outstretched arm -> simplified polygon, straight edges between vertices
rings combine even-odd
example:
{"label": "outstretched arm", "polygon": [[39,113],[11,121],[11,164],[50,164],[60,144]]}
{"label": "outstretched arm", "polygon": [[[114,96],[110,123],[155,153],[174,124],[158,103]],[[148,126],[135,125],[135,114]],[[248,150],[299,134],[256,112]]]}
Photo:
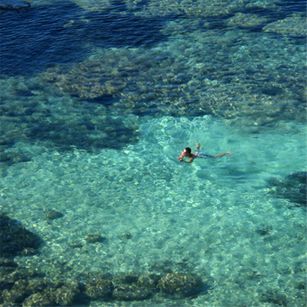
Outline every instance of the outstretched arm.
{"label": "outstretched arm", "polygon": [[180,154],[177,159],[181,162],[183,161],[183,156],[184,155]]}

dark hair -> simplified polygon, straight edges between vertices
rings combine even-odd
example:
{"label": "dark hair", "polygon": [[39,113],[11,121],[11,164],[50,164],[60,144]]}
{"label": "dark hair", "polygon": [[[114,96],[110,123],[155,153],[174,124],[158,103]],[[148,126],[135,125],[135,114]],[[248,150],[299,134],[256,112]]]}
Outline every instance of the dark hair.
{"label": "dark hair", "polygon": [[188,152],[190,155],[191,153],[191,148],[190,147],[186,147],[185,149],[187,153]]}

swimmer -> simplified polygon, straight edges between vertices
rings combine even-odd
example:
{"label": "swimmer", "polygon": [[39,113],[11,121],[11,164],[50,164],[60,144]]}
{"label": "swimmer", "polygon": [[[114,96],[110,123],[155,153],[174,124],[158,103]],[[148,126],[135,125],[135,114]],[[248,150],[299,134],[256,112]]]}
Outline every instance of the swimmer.
{"label": "swimmer", "polygon": [[[196,146],[196,152],[194,153],[192,153],[192,151],[190,147],[186,147],[181,153],[178,158],[179,161],[181,162],[192,163],[195,158],[218,158],[231,155],[231,153],[229,152],[220,153],[213,155],[208,154],[200,152],[200,148],[201,146],[202,145],[198,144]],[[186,156],[189,160],[187,161],[183,160]]]}

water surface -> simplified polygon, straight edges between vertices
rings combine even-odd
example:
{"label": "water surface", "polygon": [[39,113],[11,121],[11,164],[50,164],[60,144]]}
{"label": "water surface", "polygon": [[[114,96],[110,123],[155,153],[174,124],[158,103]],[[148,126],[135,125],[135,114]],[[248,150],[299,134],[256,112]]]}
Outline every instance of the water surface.
{"label": "water surface", "polygon": [[[301,1],[266,2],[234,1],[225,4],[202,1],[187,3],[180,1],[128,1],[102,1],[98,3],[89,1],[61,2],[33,1],[31,10],[0,12],[0,108],[1,124],[0,209],[42,237],[45,242],[39,255],[18,258],[18,263],[27,267],[35,267],[50,276],[76,277],[88,272],[119,273],[168,271],[196,273],[211,286],[196,297],[177,300],[161,296],[140,302],[121,302],[124,306],[273,306],[278,301],[287,306],[305,306],[304,279],[306,268],[306,208],[277,196],[269,182],[274,178],[281,181],[290,174],[306,170],[305,83],[305,4]],[[193,147],[200,142],[204,151],[210,154],[231,150],[232,156],[217,159],[197,159],[191,164],[179,163],[176,158],[185,146]],[[87,244],[85,238],[90,234],[101,234],[107,239],[102,243]],[[51,222],[45,219],[48,208],[60,211],[64,216]],[[103,302],[105,306],[114,306],[113,302]]]}

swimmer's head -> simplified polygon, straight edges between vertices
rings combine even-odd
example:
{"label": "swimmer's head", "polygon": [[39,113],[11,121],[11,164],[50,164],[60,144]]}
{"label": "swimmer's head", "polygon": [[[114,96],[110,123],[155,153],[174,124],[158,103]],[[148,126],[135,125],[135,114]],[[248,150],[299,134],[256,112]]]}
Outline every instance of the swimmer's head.
{"label": "swimmer's head", "polygon": [[191,148],[190,147],[186,147],[184,150],[186,153],[191,154]]}

